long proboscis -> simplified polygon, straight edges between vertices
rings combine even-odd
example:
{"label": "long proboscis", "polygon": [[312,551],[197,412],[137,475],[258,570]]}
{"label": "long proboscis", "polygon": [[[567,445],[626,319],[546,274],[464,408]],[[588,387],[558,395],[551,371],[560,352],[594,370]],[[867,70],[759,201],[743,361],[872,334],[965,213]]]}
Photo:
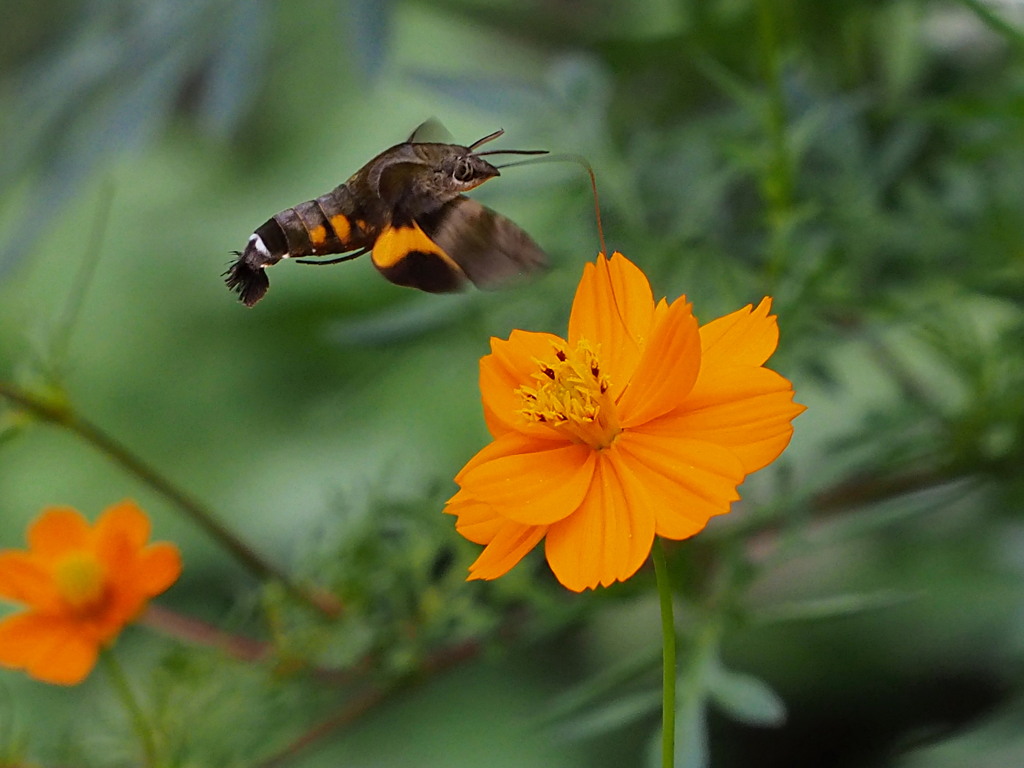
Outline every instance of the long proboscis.
{"label": "long proboscis", "polygon": [[[585,157],[576,154],[556,153],[545,157],[511,162],[498,166],[499,169],[509,167],[561,161],[570,162],[580,165],[587,173],[590,179],[594,202],[595,218],[599,239],[601,252],[605,257],[609,257],[604,238],[599,199],[595,174],[591,165]],[[643,346],[632,330],[632,324],[628,322],[623,309],[619,304],[615,291],[611,291],[611,296],[615,310],[623,325],[632,336],[639,347]]]}
{"label": "long proboscis", "polygon": [[[511,167],[551,162],[570,162],[580,165],[588,174],[591,184],[594,201],[595,219],[598,233],[601,252],[607,255],[606,243],[604,238],[599,199],[595,174],[590,163],[581,155],[564,153],[548,154],[544,151],[545,157],[511,162],[496,166],[499,169]],[[540,154],[536,151],[518,151],[514,154]]]}

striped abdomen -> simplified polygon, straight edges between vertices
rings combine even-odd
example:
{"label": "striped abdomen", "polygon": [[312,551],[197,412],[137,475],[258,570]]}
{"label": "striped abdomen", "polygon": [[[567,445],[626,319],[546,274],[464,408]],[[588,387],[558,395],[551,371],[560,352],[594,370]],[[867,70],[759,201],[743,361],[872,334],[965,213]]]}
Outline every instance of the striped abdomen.
{"label": "striped abdomen", "polygon": [[368,232],[366,222],[356,215],[354,197],[345,183],[326,194],[280,212],[256,229],[236,261],[225,274],[228,287],[237,292],[246,306],[252,306],[263,297],[270,286],[264,269],[283,259],[289,258],[343,253],[372,245],[375,233]]}

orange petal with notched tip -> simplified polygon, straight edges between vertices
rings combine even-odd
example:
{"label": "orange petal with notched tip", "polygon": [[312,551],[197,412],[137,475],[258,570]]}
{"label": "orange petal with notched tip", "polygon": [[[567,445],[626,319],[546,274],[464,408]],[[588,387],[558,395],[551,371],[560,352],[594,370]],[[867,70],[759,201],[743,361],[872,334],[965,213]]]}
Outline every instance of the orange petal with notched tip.
{"label": "orange petal with notched tip", "polygon": [[742,460],[745,473],[754,472],[775,460],[788,444],[793,432],[792,420],[805,410],[804,406],[793,402],[793,388],[790,382],[773,370],[762,368],[720,368],[703,375],[681,409],[652,425],[650,430],[665,434],[686,434],[696,439],[709,441],[729,448]]}
{"label": "orange petal with notched tip", "polygon": [[643,272],[619,253],[615,253],[609,261],[602,253],[595,263],[586,264],[572,307],[567,336],[570,346],[575,346],[582,339],[596,346],[602,370],[610,379],[609,393],[614,400],[629,382],[650,334],[654,317],[654,302],[649,282]]}
{"label": "orange petal with notched tip", "polygon": [[776,316],[770,314],[772,299],[766,296],[755,309],[750,305],[703,325],[700,329],[705,365],[715,366],[721,363],[731,366],[745,365],[758,366],[763,365],[776,349],[779,336]]}
{"label": "orange petal with notched tip", "polygon": [[655,531],[655,514],[651,507],[629,504],[630,496],[614,466],[606,458],[598,463],[590,491],[577,511],[568,517],[550,526],[547,533],[545,551],[551,569],[562,584],[574,592],[627,579],[636,572],[649,555]]}
{"label": "orange petal with notched tip", "polygon": [[692,306],[683,300],[676,300],[661,316],[651,335],[650,342],[637,364],[631,381],[618,402],[620,425],[625,429],[647,422],[676,408],[684,399],[697,379],[701,364],[701,343],[696,318],[692,315]]}
{"label": "orange petal with notched tip", "polygon": [[547,527],[524,525],[506,520],[470,568],[470,579],[493,579],[504,575],[535,547],[545,534]]}
{"label": "orange petal with notched tip", "polygon": [[491,542],[507,520],[496,513],[490,505],[470,498],[460,498],[461,492],[447,502],[444,513],[457,516],[456,530],[465,538],[475,543],[485,545]]}

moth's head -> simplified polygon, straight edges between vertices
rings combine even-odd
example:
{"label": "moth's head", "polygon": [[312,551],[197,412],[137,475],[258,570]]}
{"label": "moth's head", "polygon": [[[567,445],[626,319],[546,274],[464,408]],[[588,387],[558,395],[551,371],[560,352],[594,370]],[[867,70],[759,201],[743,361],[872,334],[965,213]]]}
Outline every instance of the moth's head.
{"label": "moth's head", "polygon": [[470,190],[499,175],[499,170],[486,160],[476,154],[469,148],[456,145],[418,145],[424,152],[427,163],[428,171],[423,181],[425,186],[432,193],[447,200],[452,199]]}
{"label": "moth's head", "polygon": [[480,146],[501,136],[503,131],[499,130],[467,146],[411,140],[389,150],[365,168],[369,185],[386,204],[430,210],[439,207],[500,174],[498,167],[484,159],[484,155],[507,154],[529,155],[546,154],[544,150],[505,150],[477,151]]}
{"label": "moth's head", "polygon": [[494,166],[468,149],[464,153],[460,152],[447,159],[441,164],[440,173],[448,177],[453,186],[458,186],[462,192],[480,185],[490,179],[500,175],[499,170]]}

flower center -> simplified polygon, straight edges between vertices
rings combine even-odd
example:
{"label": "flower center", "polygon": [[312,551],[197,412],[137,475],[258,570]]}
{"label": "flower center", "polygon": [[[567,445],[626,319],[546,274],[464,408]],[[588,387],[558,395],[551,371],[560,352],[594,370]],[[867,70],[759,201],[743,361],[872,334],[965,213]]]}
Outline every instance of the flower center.
{"label": "flower center", "polygon": [[54,574],[55,582],[59,593],[65,602],[76,612],[85,613],[97,607],[103,597],[105,589],[104,571],[101,565],[91,554],[83,552],[69,555],[57,564]]}
{"label": "flower center", "polygon": [[580,340],[573,350],[562,344],[554,344],[556,362],[552,364],[536,359],[539,370],[533,374],[534,386],[524,385],[515,390],[523,403],[518,412],[528,420],[542,423],[576,442],[601,450],[610,446],[620,431],[615,405],[607,393],[610,385],[608,377],[601,373],[597,355],[586,340]]}

